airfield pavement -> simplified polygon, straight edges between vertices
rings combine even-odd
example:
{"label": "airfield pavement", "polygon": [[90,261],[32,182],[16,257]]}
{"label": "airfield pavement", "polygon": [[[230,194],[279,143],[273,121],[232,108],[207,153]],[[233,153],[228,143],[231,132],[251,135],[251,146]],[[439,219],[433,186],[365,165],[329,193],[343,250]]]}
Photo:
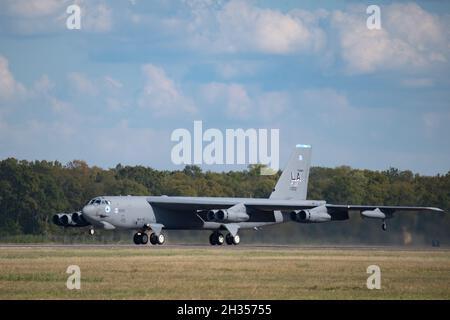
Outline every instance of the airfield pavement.
{"label": "airfield pavement", "polygon": [[[0,246],[0,299],[446,299],[450,299],[450,248],[375,247],[365,246],[312,246],[248,245],[212,247],[208,245],[179,245],[175,244],[159,246],[103,245],[12,244]],[[65,286],[69,275],[66,271],[69,265],[79,265],[81,273],[81,288],[70,290]],[[381,271],[381,289],[369,290],[366,285],[368,276],[367,268],[372,265],[378,265]]]}

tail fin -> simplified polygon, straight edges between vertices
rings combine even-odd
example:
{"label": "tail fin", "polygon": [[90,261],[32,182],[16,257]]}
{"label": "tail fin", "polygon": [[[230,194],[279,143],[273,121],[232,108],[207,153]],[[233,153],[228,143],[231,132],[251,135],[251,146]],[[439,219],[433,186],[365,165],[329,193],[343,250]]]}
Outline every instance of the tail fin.
{"label": "tail fin", "polygon": [[272,199],[281,199],[306,200],[311,156],[311,145],[304,145],[298,144],[294,150],[274,189],[269,198]]}

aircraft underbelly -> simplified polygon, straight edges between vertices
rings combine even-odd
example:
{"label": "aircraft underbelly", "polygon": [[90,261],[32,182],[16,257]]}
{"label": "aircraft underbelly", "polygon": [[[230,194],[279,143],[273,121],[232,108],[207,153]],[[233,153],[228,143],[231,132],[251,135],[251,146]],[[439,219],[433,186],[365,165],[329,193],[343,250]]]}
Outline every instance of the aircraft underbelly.
{"label": "aircraft underbelly", "polygon": [[202,229],[203,225],[203,222],[194,212],[175,211],[159,208],[153,208],[153,209],[157,223],[163,224],[165,229]]}

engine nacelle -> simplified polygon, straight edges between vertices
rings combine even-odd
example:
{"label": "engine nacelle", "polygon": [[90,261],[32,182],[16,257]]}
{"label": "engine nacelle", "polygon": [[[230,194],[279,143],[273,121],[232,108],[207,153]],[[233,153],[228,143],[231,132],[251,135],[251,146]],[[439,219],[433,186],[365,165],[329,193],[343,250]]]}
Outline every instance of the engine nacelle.
{"label": "engine nacelle", "polygon": [[76,212],[72,214],[72,220],[76,225],[78,227],[82,227],[90,225],[90,223],[85,220],[81,212]]}
{"label": "engine nacelle", "polygon": [[52,218],[53,223],[56,225],[60,226],[64,226],[61,220],[61,217],[65,214],[55,214]]}
{"label": "engine nacelle", "polygon": [[248,220],[249,216],[246,212],[242,211],[233,211],[225,209],[221,209],[223,210],[218,210],[215,215],[216,220],[222,222],[226,221],[229,222],[243,222]]}
{"label": "engine nacelle", "polygon": [[212,210],[208,211],[206,217],[208,221],[225,222],[243,222],[249,220],[249,216],[246,211],[246,209],[244,205],[239,204],[228,209],[222,209]]}
{"label": "engine nacelle", "polygon": [[316,207],[312,209],[306,210],[296,210],[291,212],[290,215],[292,220],[301,223],[318,223],[331,221],[331,216],[328,212],[327,208],[324,206],[319,206],[321,207]]}
{"label": "engine nacelle", "polygon": [[382,212],[379,208],[377,208],[373,210],[369,210],[361,211],[361,213],[360,213],[363,218],[380,219],[385,219],[390,217],[391,216],[387,214]]}
{"label": "engine nacelle", "polygon": [[206,215],[207,222],[208,221],[215,221],[216,219],[216,215],[217,211],[220,211],[218,210],[209,210]]}
{"label": "engine nacelle", "polygon": [[55,214],[52,218],[53,223],[59,226],[68,227],[82,227],[90,225],[90,223],[86,221],[83,217],[81,212],[76,212],[68,214],[65,213]]}
{"label": "engine nacelle", "polygon": [[60,217],[60,221],[63,226],[67,226],[72,225],[72,215],[70,214],[64,214]]}

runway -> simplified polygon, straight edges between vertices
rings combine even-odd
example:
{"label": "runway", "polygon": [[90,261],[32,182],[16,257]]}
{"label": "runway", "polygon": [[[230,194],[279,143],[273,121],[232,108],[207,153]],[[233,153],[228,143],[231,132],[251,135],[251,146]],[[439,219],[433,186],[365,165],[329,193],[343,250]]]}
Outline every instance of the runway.
{"label": "runway", "polygon": [[206,249],[229,250],[272,250],[276,249],[285,250],[356,250],[393,251],[450,251],[450,247],[446,246],[437,247],[427,246],[416,246],[362,245],[301,245],[261,244],[241,244],[237,246],[221,245],[223,246],[212,246],[208,244],[187,244],[179,243],[165,244],[161,246],[155,245],[147,245],[121,244],[40,244],[0,244],[0,249],[5,248],[45,248],[49,249],[53,248],[58,249],[116,249],[140,249],[144,250],[177,249]]}

